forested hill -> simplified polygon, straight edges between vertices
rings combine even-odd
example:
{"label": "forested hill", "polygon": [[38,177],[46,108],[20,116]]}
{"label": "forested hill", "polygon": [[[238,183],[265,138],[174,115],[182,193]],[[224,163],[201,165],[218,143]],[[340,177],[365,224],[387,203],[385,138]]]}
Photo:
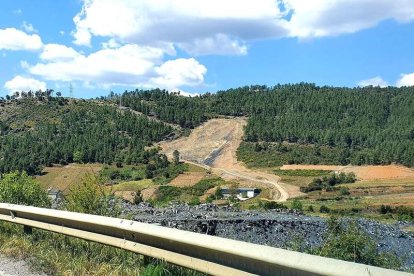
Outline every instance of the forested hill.
{"label": "forested hill", "polygon": [[142,163],[157,152],[148,151],[144,148],[161,139],[173,131],[170,126],[127,111],[120,111],[116,107],[92,101],[74,100],[69,100],[61,98],[51,98],[47,100],[23,99],[6,103],[2,102],[0,108],[0,115],[1,121],[0,128],[1,134],[0,139],[0,172],[7,172],[17,170],[26,171],[30,174],[36,174],[41,172],[42,167],[58,163],[65,164],[72,162],[88,162],[111,163],[115,162],[131,164]]}
{"label": "forested hill", "polygon": [[[278,85],[273,87],[261,86],[248,86],[195,97],[182,97],[159,90],[125,92],[122,96],[122,104],[149,115],[156,115],[162,120],[179,124],[183,127],[192,128],[212,117],[222,115],[250,117],[245,132],[245,142],[286,142],[297,144],[296,147],[282,147],[264,143],[260,143],[260,147],[255,146],[255,150],[285,151],[289,150],[294,151],[288,161],[292,163],[322,163],[321,152],[328,152],[323,161],[335,164],[386,164],[395,162],[414,167],[414,87],[397,88],[393,87],[383,88],[376,87],[352,88],[319,87],[312,84],[301,83],[294,85]],[[305,145],[315,146],[314,155],[309,157],[309,151]],[[243,146],[253,148],[248,143]],[[307,156],[302,156],[306,152]]]}
{"label": "forested hill", "polygon": [[[266,157],[266,165],[279,165],[284,163],[367,164],[386,164],[394,162],[414,167],[414,87],[392,88],[367,87],[351,89],[347,88],[319,87],[312,84],[301,83],[296,85],[250,86],[193,97],[186,97],[160,90],[142,91],[137,90],[96,100],[71,100],[60,97],[45,97],[41,99],[34,97],[6,100],[0,98],[0,173],[16,170],[25,170],[32,174],[40,173],[42,167],[56,163],[85,162],[136,164],[148,161],[157,152],[145,150],[148,146],[163,139],[174,131],[166,122],[178,124],[190,130],[211,118],[222,116],[245,116],[249,118],[239,156],[246,163]],[[127,110],[116,107],[119,103],[149,116],[140,116]],[[154,115],[161,121],[153,120]]]}

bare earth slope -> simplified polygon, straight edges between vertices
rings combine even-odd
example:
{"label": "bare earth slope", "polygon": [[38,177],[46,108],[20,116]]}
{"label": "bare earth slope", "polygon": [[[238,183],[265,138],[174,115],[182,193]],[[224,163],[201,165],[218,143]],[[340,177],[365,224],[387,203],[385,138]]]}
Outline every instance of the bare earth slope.
{"label": "bare earth slope", "polygon": [[236,151],[241,142],[243,134],[243,128],[246,124],[246,119],[242,118],[235,118],[231,119],[212,119],[197,128],[191,133],[189,137],[185,137],[169,142],[164,142],[160,144],[164,152],[167,156],[171,157],[174,150],[178,150],[183,161],[195,164],[211,170],[226,180],[235,180],[243,186],[269,188],[271,191],[271,199],[281,201],[285,201],[289,198],[300,194],[297,188],[280,182],[280,177],[269,173],[252,170],[245,167],[242,163],[237,161]]}

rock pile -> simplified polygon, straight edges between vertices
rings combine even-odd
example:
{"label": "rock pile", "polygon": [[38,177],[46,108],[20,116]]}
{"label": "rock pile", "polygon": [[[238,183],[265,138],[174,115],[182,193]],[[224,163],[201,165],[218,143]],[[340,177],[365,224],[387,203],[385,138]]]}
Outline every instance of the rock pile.
{"label": "rock pile", "polygon": [[[163,226],[244,241],[253,243],[285,248],[291,246],[293,242],[306,247],[316,247],[321,245],[328,227],[326,218],[306,216],[297,211],[280,209],[265,211],[242,211],[231,206],[219,207],[213,204],[204,204],[197,206],[190,206],[186,204],[172,204],[165,208],[155,208],[147,203],[141,203],[137,205],[126,204],[124,213],[134,217],[135,221],[157,224]],[[404,228],[408,226],[407,223],[386,224],[361,218],[356,221],[366,233],[373,237],[381,251],[393,252],[405,261],[405,267],[414,267],[414,233],[405,231]],[[345,224],[348,219],[344,219]]]}

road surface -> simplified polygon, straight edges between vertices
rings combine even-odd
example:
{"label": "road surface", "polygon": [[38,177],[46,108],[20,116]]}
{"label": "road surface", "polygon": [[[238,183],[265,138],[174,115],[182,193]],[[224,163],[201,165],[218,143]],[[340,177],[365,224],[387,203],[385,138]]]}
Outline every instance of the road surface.
{"label": "road surface", "polygon": [[21,260],[17,260],[9,258],[3,257],[5,256],[0,255],[0,276],[45,276],[45,274],[40,274],[32,272],[29,265],[25,262]]}

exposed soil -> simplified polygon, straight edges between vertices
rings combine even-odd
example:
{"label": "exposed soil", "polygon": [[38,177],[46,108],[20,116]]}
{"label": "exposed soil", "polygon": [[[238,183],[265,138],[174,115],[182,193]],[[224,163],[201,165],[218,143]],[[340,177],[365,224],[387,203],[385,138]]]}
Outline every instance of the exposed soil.
{"label": "exposed soil", "polygon": [[154,198],[156,194],[157,188],[148,188],[146,189],[145,189],[141,191],[141,195],[143,200],[146,201],[150,199],[153,199]]}
{"label": "exposed soil", "polygon": [[342,166],[320,165],[285,165],[280,168],[283,170],[326,170],[333,171],[350,172],[354,172],[359,180],[365,180],[388,179],[393,179],[414,178],[414,170],[406,167],[394,165],[378,166]]}
{"label": "exposed soil", "polygon": [[174,150],[178,150],[182,160],[202,167],[209,170],[227,180],[235,180],[240,183],[240,186],[249,187],[266,188],[271,190],[270,199],[281,201],[285,201],[289,198],[301,195],[298,188],[280,182],[280,177],[273,174],[249,169],[237,160],[236,152],[242,140],[243,134],[243,129],[247,122],[245,118],[235,118],[231,119],[216,119],[210,120],[192,132],[189,137],[185,137],[169,142],[163,142],[160,144],[165,154],[171,158]]}
{"label": "exposed soil", "polygon": [[284,170],[318,170],[335,171],[340,170],[344,168],[344,166],[328,165],[298,165],[294,164],[292,165],[284,165],[279,169]]}
{"label": "exposed soil", "polygon": [[202,172],[186,172],[183,174],[181,174],[174,179],[169,183],[169,185],[177,187],[187,187],[192,186],[194,185],[205,177],[206,173]]}

